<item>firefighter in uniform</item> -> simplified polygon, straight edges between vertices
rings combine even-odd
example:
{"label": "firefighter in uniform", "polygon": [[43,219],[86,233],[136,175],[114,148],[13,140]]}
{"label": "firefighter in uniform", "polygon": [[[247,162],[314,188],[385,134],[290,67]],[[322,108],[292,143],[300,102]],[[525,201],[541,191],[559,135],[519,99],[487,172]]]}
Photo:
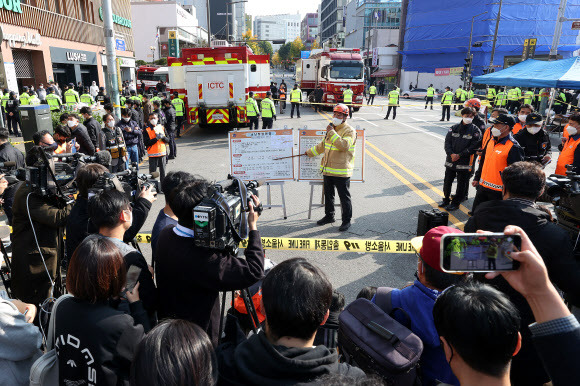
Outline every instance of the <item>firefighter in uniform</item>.
{"label": "firefighter in uniform", "polygon": [[30,105],[30,95],[28,94],[29,90],[29,89],[26,85],[25,87],[24,85],[22,94],[20,94],[19,98],[21,107],[22,106]]}
{"label": "firefighter in uniform", "polygon": [[525,129],[517,133],[514,138],[524,150],[525,160],[538,162],[544,165],[551,160],[551,144],[549,136],[546,130],[542,128],[542,115],[537,113],[532,113],[526,116]]}
{"label": "firefighter in uniform", "polygon": [[457,109],[461,110],[461,108],[459,104],[461,102],[462,94],[463,96],[463,91],[462,86],[458,86],[458,87],[455,91],[455,96],[453,108],[454,112]]}
{"label": "firefighter in uniform", "polygon": [[453,94],[450,89],[450,87],[446,87],[446,90],[442,97],[441,101],[442,109],[442,118],[439,120],[444,122],[445,118],[445,114],[449,122],[450,118],[451,105],[453,101]]}
{"label": "firefighter in uniform", "polygon": [[494,106],[497,93],[495,88],[489,86],[487,90],[486,97],[489,102],[490,106]]}
{"label": "firefighter in uniform", "polygon": [[[445,164],[445,174],[443,191],[444,193],[443,201],[438,205],[449,211],[457,210],[463,198],[467,195],[468,183],[470,177],[474,162],[475,153],[479,147],[481,139],[480,134],[480,129],[473,123],[473,119],[477,114],[475,110],[470,107],[465,107],[461,112],[462,118],[461,122],[451,127],[451,129],[446,135],[444,148],[447,156]],[[457,178],[457,183],[456,192],[452,201],[450,200],[453,181]]]}
{"label": "firefighter in uniform", "polygon": [[377,91],[377,89],[374,83],[370,86],[369,91],[369,97],[367,101],[367,105],[371,105],[374,103],[374,99],[376,95]]}
{"label": "firefighter in uniform", "polygon": [[248,99],[246,101],[246,111],[250,124],[250,130],[253,130],[255,125],[255,130],[259,130],[259,111],[257,103],[253,97],[254,93],[250,90]]}
{"label": "firefighter in uniform", "polygon": [[46,97],[46,101],[50,108],[51,112],[60,111],[60,108],[62,104],[62,99],[55,94],[54,93],[54,88],[50,86],[47,90],[48,93]]}
{"label": "firefighter in uniform", "polygon": [[280,109],[280,114],[284,114],[285,108],[286,108],[286,104],[287,86],[283,79],[279,87],[279,95],[280,105],[279,103]]}
{"label": "firefighter in uniform", "polygon": [[85,87],[84,92],[80,97],[80,101],[81,103],[85,103],[87,106],[91,106],[95,104],[94,98],[90,95],[88,87]]}
{"label": "firefighter in uniform", "polygon": [[397,106],[399,105],[399,92],[397,87],[395,86],[392,91],[388,92],[389,104],[386,117],[383,119],[389,119],[389,116],[392,108],[393,111],[393,119],[397,118],[396,117]]}
{"label": "firefighter in uniform", "polygon": [[268,91],[265,98],[261,101],[261,112],[263,124],[263,129],[273,129],[273,122],[276,118],[276,113],[275,106],[271,99],[271,93],[272,92]]}
{"label": "firefighter in uniform", "polygon": [[147,149],[149,160],[149,169],[150,173],[156,172],[159,166],[159,170],[161,186],[162,182],[165,177],[165,165],[167,153],[167,145],[170,141],[164,126],[159,123],[159,119],[157,113],[149,113],[149,118],[145,128],[145,132],[143,136],[144,143]]}
{"label": "firefighter in uniform", "polygon": [[[173,98],[171,102],[175,110],[176,118],[176,138],[181,138],[181,131],[184,124],[185,116],[184,117],[185,111],[185,105],[183,99],[179,98],[179,94],[176,90],[173,94]],[[136,99],[140,100],[138,96],[134,95]],[[129,98],[133,100],[133,97]]]}
{"label": "firefighter in uniform", "polygon": [[426,100],[425,109],[427,109],[428,104],[431,103],[431,108],[429,109],[433,110],[433,103],[435,92],[435,90],[432,84],[431,83],[427,90]]}
{"label": "firefighter in uniform", "polygon": [[65,99],[65,103],[69,109],[73,109],[76,104],[80,102],[80,99],[78,93],[74,89],[74,84],[70,83],[67,91],[65,91],[64,95]]}
{"label": "firefighter in uniform", "polygon": [[320,167],[323,175],[325,202],[325,217],[318,221],[318,226],[335,222],[334,211],[335,186],[340,199],[342,215],[342,223],[338,230],[345,231],[349,229],[352,216],[352,206],[349,188],[354,165],[356,137],[356,131],[345,122],[349,114],[349,108],[343,104],[337,104],[333,110],[333,121],[326,127],[327,133],[322,142],[306,151],[306,156],[313,157],[323,154]]}
{"label": "firefighter in uniform", "polygon": [[515,124],[515,120],[511,115],[501,114],[492,122],[494,126],[491,130],[492,137],[487,143],[483,151],[478,169],[473,180],[472,185],[477,188],[477,193],[474,200],[472,210],[475,213],[477,206],[487,201],[494,200],[502,200],[503,183],[501,177],[501,172],[508,166],[516,162],[524,160],[524,152],[520,145],[516,142],[511,133],[512,129]]}
{"label": "firefighter in uniform", "polygon": [[[301,90],[298,86],[298,84],[294,84],[293,90],[290,92],[291,106],[291,118],[293,118],[294,112],[295,107],[296,109],[297,118],[300,118],[300,103],[302,100],[302,94]],[[264,120],[264,114],[262,110],[262,117]]]}
{"label": "firefighter in uniform", "polygon": [[349,108],[349,118],[352,118],[352,110],[353,112],[352,102],[353,92],[349,85],[347,85],[345,90],[343,92],[343,101],[345,105]]}
{"label": "firefighter in uniform", "polygon": [[566,176],[566,165],[573,165],[577,174],[580,170],[580,147],[578,146],[580,143],[580,113],[573,113],[569,118],[569,122],[566,128],[568,138],[564,144],[560,145],[561,151],[557,163],[555,174]]}

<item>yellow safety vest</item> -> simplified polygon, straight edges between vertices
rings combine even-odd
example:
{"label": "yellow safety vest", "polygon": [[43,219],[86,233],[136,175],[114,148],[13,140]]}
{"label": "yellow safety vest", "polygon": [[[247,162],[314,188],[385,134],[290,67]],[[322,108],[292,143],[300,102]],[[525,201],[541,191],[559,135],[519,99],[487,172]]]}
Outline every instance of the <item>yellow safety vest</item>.
{"label": "yellow safety vest", "polygon": [[40,105],[41,103],[40,99],[36,96],[34,96],[34,95],[30,97],[29,102],[30,105]]}
{"label": "yellow safety vest", "polygon": [[506,97],[506,93],[503,91],[497,94],[497,96],[496,103],[501,106],[505,106],[507,103]]}
{"label": "yellow safety vest", "polygon": [[459,88],[458,89],[457,88],[455,92],[455,96],[458,100],[460,98],[463,92],[463,90]]}
{"label": "yellow safety vest", "polygon": [[345,89],[343,92],[343,99],[344,103],[348,103],[346,104],[352,103],[352,97],[353,93],[352,89]]}
{"label": "yellow safety vest", "polygon": [[92,96],[89,94],[82,94],[80,97],[80,102],[85,103],[89,105],[90,105],[94,104],[94,100]]}
{"label": "yellow safety vest", "polygon": [[427,97],[433,97],[435,93],[435,89],[433,87],[429,87],[427,90]]}
{"label": "yellow safety vest", "polygon": [[495,88],[489,88],[487,92],[487,97],[488,99],[492,99],[496,96],[496,92]]}
{"label": "yellow safety vest", "polygon": [[524,101],[523,99],[524,104],[531,104],[533,100],[534,94],[532,91],[526,91],[524,95]]}
{"label": "yellow safety vest", "polygon": [[247,116],[250,117],[254,117],[258,115],[258,109],[257,102],[251,97],[250,97],[246,100],[246,104]]}
{"label": "yellow safety vest", "polygon": [[49,106],[51,111],[60,110],[60,106],[62,105],[62,101],[61,100],[57,95],[53,94],[49,94],[46,96],[46,100]]}
{"label": "yellow safety vest", "polygon": [[25,92],[21,94],[19,98],[21,106],[22,105],[29,105],[30,103],[30,97],[28,93]]}
{"label": "yellow safety vest", "polygon": [[442,104],[445,105],[450,105],[452,104],[453,94],[451,91],[446,91],[443,95],[442,100]]}
{"label": "yellow safety vest", "polygon": [[[176,98],[174,98],[171,102],[175,109],[177,118],[178,117],[180,117],[184,115],[184,103],[182,99],[178,97]],[[139,98],[137,97],[136,97],[137,99]]]}
{"label": "yellow safety vest", "polygon": [[5,110],[7,102],[9,99],[9,93],[7,93],[3,95],[1,99],[2,106]]}
{"label": "yellow safety vest", "polygon": [[274,111],[275,108],[273,102],[268,98],[266,98],[261,101],[262,117],[265,118],[271,118],[275,114]]}
{"label": "yellow safety vest", "polygon": [[510,89],[508,92],[508,100],[513,101],[518,99],[518,93],[516,89]]}
{"label": "yellow safety vest", "polygon": [[301,92],[302,91],[298,88],[299,89],[293,89],[290,94],[291,99],[291,103],[293,103],[300,102]]}
{"label": "yellow safety vest", "polygon": [[377,91],[376,86],[372,85],[369,89],[369,94],[372,95],[376,94]]}
{"label": "yellow safety vest", "polygon": [[392,90],[394,91],[390,91],[388,95],[389,95],[389,105],[398,105],[399,97],[399,92],[396,90]]}
{"label": "yellow safety vest", "polygon": [[74,90],[70,89],[64,93],[65,99],[65,103],[68,105],[73,105],[78,102],[80,101],[79,98],[78,94]]}

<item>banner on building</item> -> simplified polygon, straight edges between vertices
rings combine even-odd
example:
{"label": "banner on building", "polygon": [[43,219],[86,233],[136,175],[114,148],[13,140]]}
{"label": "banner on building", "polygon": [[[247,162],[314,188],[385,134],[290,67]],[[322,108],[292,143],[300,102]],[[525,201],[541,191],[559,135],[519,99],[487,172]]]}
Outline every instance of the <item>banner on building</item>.
{"label": "banner on building", "polygon": [[378,66],[378,48],[373,48],[372,59],[372,66],[374,67]]}
{"label": "banner on building", "polygon": [[454,67],[450,68],[436,68],[435,71],[435,76],[441,76],[458,75],[456,76],[461,75],[462,71],[463,71],[463,67]]}
{"label": "banner on building", "polygon": [[179,52],[179,46],[178,31],[176,30],[169,30],[168,33],[168,56],[173,57],[180,57]]}

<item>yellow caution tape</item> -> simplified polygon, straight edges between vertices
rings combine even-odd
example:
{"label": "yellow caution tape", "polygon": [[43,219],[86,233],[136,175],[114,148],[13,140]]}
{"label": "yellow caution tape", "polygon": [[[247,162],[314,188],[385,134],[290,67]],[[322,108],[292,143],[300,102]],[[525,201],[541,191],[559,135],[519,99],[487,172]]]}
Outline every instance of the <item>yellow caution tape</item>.
{"label": "yellow caution tape", "polygon": [[26,141],[14,142],[10,141],[11,144],[13,145],[24,144],[29,143],[33,143],[33,141]]}
{"label": "yellow caution tape", "polygon": [[[311,251],[334,252],[357,252],[388,253],[410,254],[415,253],[409,240],[375,240],[353,239],[323,239],[301,238],[263,237],[261,239],[263,248],[271,250],[292,250]],[[139,234],[135,237],[138,243],[151,243],[151,234]],[[246,248],[248,243],[247,239],[239,243],[239,247]]]}

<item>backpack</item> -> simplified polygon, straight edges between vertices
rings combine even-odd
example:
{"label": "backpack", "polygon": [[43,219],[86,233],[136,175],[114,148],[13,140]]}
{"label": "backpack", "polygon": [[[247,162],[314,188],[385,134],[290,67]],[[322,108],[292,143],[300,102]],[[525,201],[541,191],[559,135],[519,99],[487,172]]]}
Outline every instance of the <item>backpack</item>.
{"label": "backpack", "polygon": [[[419,362],[423,349],[423,344],[420,338],[391,316],[394,310],[391,303],[391,296],[392,288],[379,287],[375,298],[376,304],[364,298],[358,299],[348,305],[339,317],[338,344],[340,352],[345,362],[358,367],[368,374],[375,374],[381,377],[386,381],[387,385],[408,386],[420,385],[419,372]],[[397,308],[399,310],[406,314],[404,310]]]}

